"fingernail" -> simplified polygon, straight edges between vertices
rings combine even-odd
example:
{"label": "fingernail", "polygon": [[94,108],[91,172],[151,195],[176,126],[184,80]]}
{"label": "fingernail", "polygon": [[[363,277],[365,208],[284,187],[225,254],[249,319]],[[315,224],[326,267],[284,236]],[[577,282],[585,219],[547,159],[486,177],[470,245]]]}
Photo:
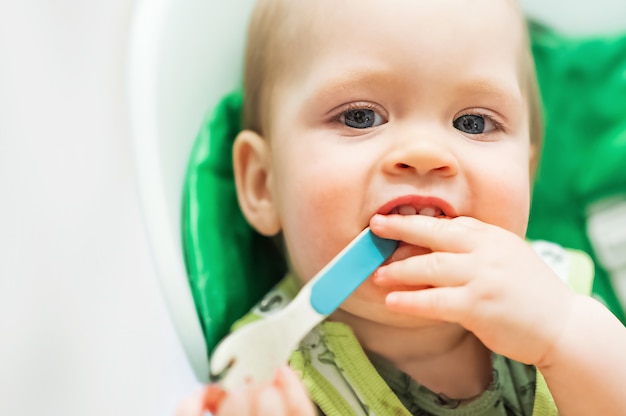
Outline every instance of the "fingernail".
{"label": "fingernail", "polygon": [[376,270],[375,271],[373,275],[373,279],[374,283],[378,284],[385,280],[386,269],[383,265]]}

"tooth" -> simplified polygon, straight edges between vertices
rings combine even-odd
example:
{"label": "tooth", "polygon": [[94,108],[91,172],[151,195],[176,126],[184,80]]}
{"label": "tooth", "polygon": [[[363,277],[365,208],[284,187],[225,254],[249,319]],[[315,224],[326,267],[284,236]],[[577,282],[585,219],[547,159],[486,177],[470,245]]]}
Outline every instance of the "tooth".
{"label": "tooth", "polygon": [[403,205],[399,207],[398,208],[398,213],[401,215],[415,215],[417,212],[416,208],[412,206],[408,205]]}
{"label": "tooth", "polygon": [[434,217],[436,214],[437,213],[437,209],[433,207],[424,207],[419,211],[419,215],[429,216]]}

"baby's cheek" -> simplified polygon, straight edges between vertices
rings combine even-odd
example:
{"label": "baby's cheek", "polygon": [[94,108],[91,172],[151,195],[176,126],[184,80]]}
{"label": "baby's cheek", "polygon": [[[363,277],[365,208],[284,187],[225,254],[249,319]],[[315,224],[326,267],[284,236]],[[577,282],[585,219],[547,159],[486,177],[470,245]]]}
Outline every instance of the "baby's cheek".
{"label": "baby's cheek", "polygon": [[310,193],[299,198],[292,212],[296,214],[291,216],[289,224],[285,226],[284,232],[288,250],[294,271],[304,280],[309,280],[320,270],[356,236],[355,231],[350,229],[346,219],[349,215],[349,208],[341,202],[338,196],[327,189],[326,191],[312,189]]}
{"label": "baby's cheek", "polygon": [[338,241],[331,228],[333,224],[323,224],[312,220],[302,225],[299,233],[286,237],[287,248],[289,253],[292,267],[297,275],[305,281],[307,281],[323,268],[343,247]]}
{"label": "baby's cheek", "polygon": [[482,203],[482,216],[485,218],[478,218],[484,221],[500,227],[512,232],[521,237],[525,237],[528,222],[530,207],[530,188],[523,185],[516,187],[507,186],[506,191],[501,192],[498,197]]}

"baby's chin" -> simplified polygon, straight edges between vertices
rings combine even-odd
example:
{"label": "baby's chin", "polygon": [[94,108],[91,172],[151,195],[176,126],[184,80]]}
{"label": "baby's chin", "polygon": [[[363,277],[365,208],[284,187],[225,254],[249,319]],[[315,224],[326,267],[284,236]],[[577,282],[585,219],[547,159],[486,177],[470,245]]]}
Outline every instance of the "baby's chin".
{"label": "baby's chin", "polygon": [[374,283],[368,278],[344,303],[340,309],[345,312],[361,319],[393,327],[416,329],[440,324],[442,322],[393,312],[388,309],[385,303],[385,299],[388,294],[393,291],[409,291],[425,289],[425,288],[410,286],[382,287]]}
{"label": "baby's chin", "polygon": [[[377,305],[367,304],[366,309],[357,307],[354,305],[347,305],[341,307],[341,313],[337,314],[333,314],[332,320],[340,320],[349,325],[353,323],[355,319],[360,322],[359,327],[364,328],[369,325],[367,323],[373,324],[373,328],[380,326],[402,329],[402,330],[413,331],[432,327],[440,325],[450,325],[441,321],[400,314],[389,311],[384,304],[375,304]],[[351,316],[348,322],[336,317]]]}

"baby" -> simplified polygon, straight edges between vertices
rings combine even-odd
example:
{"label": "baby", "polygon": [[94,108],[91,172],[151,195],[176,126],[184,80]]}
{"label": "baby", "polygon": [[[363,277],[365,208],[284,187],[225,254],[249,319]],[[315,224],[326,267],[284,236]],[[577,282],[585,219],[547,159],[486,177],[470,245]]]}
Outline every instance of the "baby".
{"label": "baby", "polygon": [[[290,281],[302,286],[368,225],[380,237],[401,241],[397,250],[330,318],[305,339],[287,368],[279,370],[272,384],[247,386],[227,394],[218,415],[396,414],[401,415],[513,415],[554,414],[567,415],[621,415],[626,404],[626,330],[600,303],[570,290],[524,239],[528,220],[532,178],[540,153],[542,131],[534,70],[522,14],[514,0],[388,0],[319,0],[304,2],[289,0],[259,0],[253,15],[248,38],[244,91],[244,127],[233,147],[235,177],[240,206],[248,222],[261,234],[279,239],[288,259]],[[196,414],[199,399],[190,399],[179,414]]]}

